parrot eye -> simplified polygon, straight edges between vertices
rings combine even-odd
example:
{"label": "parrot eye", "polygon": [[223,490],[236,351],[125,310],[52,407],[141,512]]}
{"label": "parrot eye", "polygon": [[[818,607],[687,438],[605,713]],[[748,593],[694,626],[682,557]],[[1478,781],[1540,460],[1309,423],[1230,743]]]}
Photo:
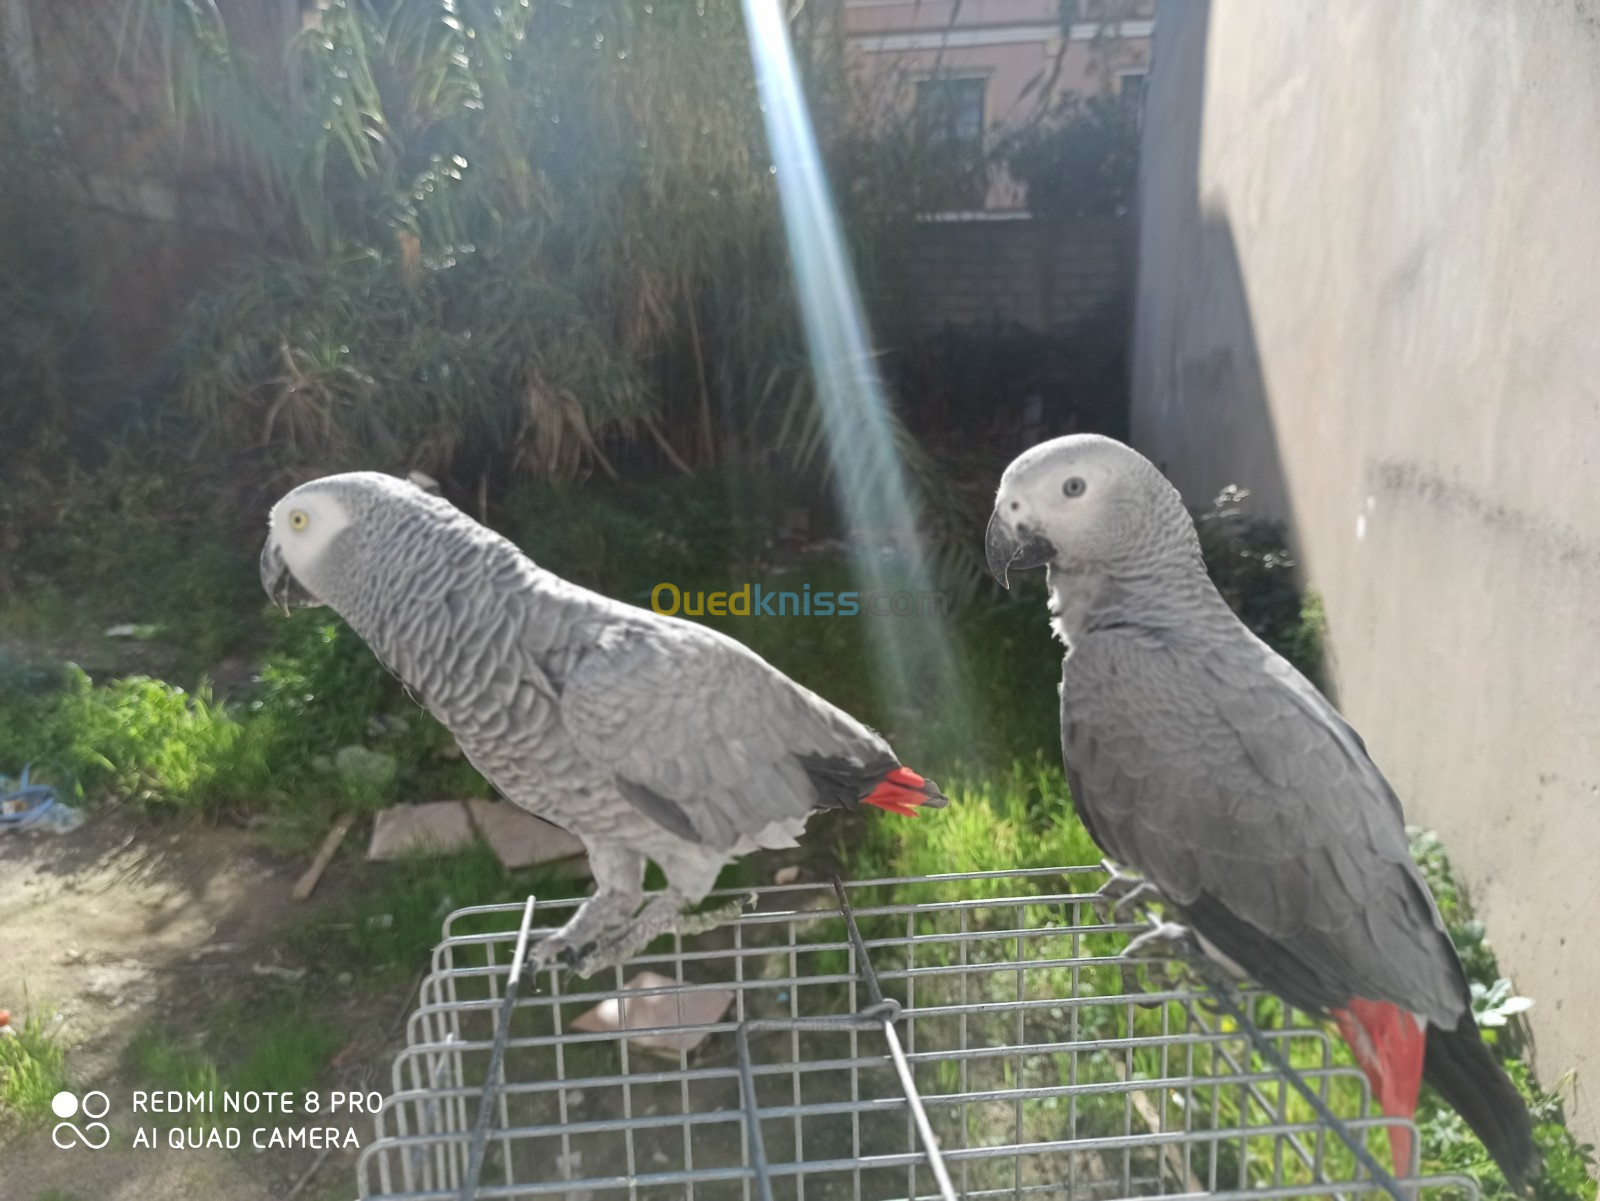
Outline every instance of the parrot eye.
{"label": "parrot eye", "polygon": [[290,513],[289,523],[292,529],[296,531],[301,531],[307,528],[309,524],[309,515],[305,512],[300,510],[296,510]]}
{"label": "parrot eye", "polygon": [[1086,489],[1086,483],[1082,477],[1070,477],[1064,483],[1062,487],[1063,494],[1069,498],[1075,498],[1082,495]]}

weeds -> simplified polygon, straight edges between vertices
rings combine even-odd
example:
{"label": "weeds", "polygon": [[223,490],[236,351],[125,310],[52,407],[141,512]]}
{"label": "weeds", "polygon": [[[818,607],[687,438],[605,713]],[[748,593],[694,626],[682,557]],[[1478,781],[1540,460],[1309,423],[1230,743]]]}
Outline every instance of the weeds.
{"label": "weeds", "polygon": [[44,1016],[36,1014],[26,1019],[13,1037],[0,1037],[0,1113],[8,1112],[23,1120],[39,1119],[49,1114],[53,1097],[67,1086],[65,1052]]}

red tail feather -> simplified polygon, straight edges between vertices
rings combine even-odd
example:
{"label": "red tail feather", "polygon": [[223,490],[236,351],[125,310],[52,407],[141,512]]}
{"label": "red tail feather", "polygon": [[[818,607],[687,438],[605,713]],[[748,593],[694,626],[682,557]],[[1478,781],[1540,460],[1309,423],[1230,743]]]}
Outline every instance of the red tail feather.
{"label": "red tail feather", "polygon": [[863,799],[864,803],[870,804],[901,816],[918,817],[917,809],[938,795],[936,789],[931,789],[924,777],[904,767],[898,767],[888,773],[876,787]]}
{"label": "red tail feather", "polygon": [[[1354,998],[1346,1009],[1334,1010],[1332,1014],[1364,1073],[1385,1116],[1413,1118],[1423,1072],[1426,1028],[1420,1018],[1392,1004]],[[1403,1176],[1410,1172],[1411,1134],[1404,1127],[1390,1127],[1388,1131],[1395,1176]]]}

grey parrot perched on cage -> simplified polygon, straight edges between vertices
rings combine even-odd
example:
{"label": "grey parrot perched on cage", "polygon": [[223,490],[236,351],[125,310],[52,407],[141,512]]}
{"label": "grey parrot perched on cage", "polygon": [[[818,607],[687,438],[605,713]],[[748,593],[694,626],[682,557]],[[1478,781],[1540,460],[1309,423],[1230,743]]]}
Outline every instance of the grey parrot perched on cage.
{"label": "grey parrot perched on cage", "polygon": [[[1020,455],[1004,472],[986,538],[987,563],[1002,586],[1016,570],[1046,566],[1053,627],[1066,647],[1060,693],[1063,756],[1073,801],[1091,836],[1116,863],[1136,870],[1180,916],[1206,956],[1236,975],[1247,975],[1302,1009],[1335,1019],[1386,1114],[1411,1117],[1424,1077],[1465,1118],[1514,1185],[1536,1168],[1529,1113],[1513,1084],[1478,1035],[1467,978],[1425,883],[1410,856],[1401,805],[1356,734],[1318,690],[1238,619],[1208,577],[1193,523],[1176,491],[1147,459],[1111,438],[1076,434],[1041,444]],[[1390,1130],[1397,1174],[1409,1168],[1409,1132]],[[1168,923],[1154,932],[1168,940],[1183,931]]]}
{"label": "grey parrot perched on cage", "polygon": [[[278,605],[327,605],[345,619],[377,656],[455,737],[465,755],[508,800],[567,829],[585,843],[597,888],[566,925],[538,943],[529,962],[536,971],[559,955],[583,975],[620,961],[660,934],[705,927],[686,914],[708,894],[727,861],[760,848],[791,847],[813,810],[871,805],[906,816],[948,803],[935,784],[902,766],[885,740],[720,632],[606,598],[540,569],[513,544],[414,484],[372,472],[323,477],[292,490],[272,509],[261,559],[262,585]],[[662,867],[669,886],[640,909],[646,860]]]}

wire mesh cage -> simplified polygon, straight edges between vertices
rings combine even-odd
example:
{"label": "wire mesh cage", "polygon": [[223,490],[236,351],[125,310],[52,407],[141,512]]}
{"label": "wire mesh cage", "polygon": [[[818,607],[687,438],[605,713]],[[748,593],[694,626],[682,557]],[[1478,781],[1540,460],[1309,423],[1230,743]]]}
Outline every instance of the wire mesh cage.
{"label": "wire mesh cage", "polygon": [[361,1197],[413,1200],[559,1197],[577,1201],[709,1201],[961,1198],[1286,1197],[1379,1195],[1476,1198],[1467,1177],[1416,1178],[1415,1150],[1403,1186],[1387,1176],[1389,1126],[1408,1125],[1378,1112],[1361,1072],[1339,1056],[1325,1026],[1256,991],[1207,991],[1152,963],[1137,980],[1119,955],[1141,924],[1103,924],[1091,903],[1105,870],[1092,867],[763,888],[737,921],[584,981],[554,970],[510,988],[510,963],[527,947],[531,919],[562,920],[575,902],[475,907],[450,914],[393,1069],[393,1087],[357,1167]]}

